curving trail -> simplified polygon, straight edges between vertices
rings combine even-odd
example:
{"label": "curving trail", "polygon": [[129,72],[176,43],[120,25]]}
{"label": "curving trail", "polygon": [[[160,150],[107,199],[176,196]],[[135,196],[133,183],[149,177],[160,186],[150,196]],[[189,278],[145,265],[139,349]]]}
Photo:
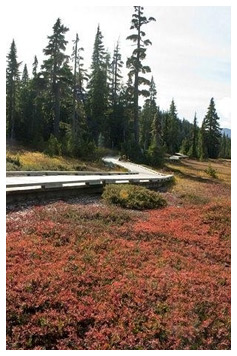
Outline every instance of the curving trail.
{"label": "curving trail", "polygon": [[140,165],[129,162],[119,161],[119,158],[109,157],[104,157],[104,162],[111,165],[120,166],[125,168],[130,172],[122,173],[121,172],[97,173],[75,172],[51,172],[53,175],[47,175],[50,173],[44,172],[25,172],[25,176],[22,176],[23,172],[19,172],[19,177],[15,171],[14,176],[8,176],[6,179],[6,184],[7,192],[19,191],[23,190],[24,191],[30,189],[32,190],[56,188],[77,187],[101,185],[113,183],[130,183],[134,182],[139,183],[166,181],[172,179],[173,175],[165,175]]}

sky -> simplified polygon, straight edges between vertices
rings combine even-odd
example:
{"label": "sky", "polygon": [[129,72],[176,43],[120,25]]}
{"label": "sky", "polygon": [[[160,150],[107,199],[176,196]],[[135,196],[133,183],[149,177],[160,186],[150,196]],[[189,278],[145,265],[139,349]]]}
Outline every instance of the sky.
{"label": "sky", "polygon": [[[184,118],[192,122],[196,111],[199,125],[206,114],[211,97],[214,97],[221,127],[231,127],[230,99],[231,89],[231,6],[145,6],[145,15],[155,17],[157,21],[143,27],[152,44],[147,50],[147,57],[143,64],[150,65],[157,89],[157,103],[162,110],[167,110],[172,99],[174,99],[180,119]],[[77,32],[80,39],[80,44],[84,49],[84,61],[86,69],[90,67],[94,41],[97,27],[99,23],[103,35],[105,47],[111,54],[117,41],[119,38],[123,62],[126,63],[126,59],[131,55],[133,49],[131,41],[125,39],[131,33],[130,24],[134,6],[82,6],[79,0],[56,1],[52,0],[37,2],[25,0],[20,1],[5,1],[5,13],[7,17],[5,24],[5,53],[8,53],[13,37],[16,43],[19,62],[26,63],[31,73],[34,55],[37,55],[40,65],[45,57],[42,51],[48,44],[47,36],[52,34],[52,27],[59,16],[63,24],[69,28],[66,37],[68,41],[67,52],[70,56],[72,49],[72,42]],[[14,11],[11,9],[14,2]]]}

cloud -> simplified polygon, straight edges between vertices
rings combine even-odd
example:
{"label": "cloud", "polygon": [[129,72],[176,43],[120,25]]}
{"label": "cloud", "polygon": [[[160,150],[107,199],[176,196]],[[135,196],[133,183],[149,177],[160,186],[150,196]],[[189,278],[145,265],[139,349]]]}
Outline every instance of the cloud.
{"label": "cloud", "polygon": [[[150,26],[147,32],[153,42],[153,46],[148,49],[147,61],[149,61],[157,86],[158,92],[158,102],[162,109],[168,109],[172,98],[174,98],[178,111],[179,117],[192,121],[196,111],[200,125],[206,113],[211,97],[214,97],[216,103],[222,102],[223,98],[230,98],[230,7],[224,7],[219,8],[213,7],[181,7],[163,8],[157,7],[155,11],[158,21]],[[230,127],[230,116],[227,112],[228,105],[222,103],[219,112],[221,126],[225,125]]]}
{"label": "cloud", "polygon": [[216,106],[217,114],[222,116],[222,127],[225,127],[230,128],[231,126],[231,98],[229,97],[224,97],[219,100],[216,101]]}

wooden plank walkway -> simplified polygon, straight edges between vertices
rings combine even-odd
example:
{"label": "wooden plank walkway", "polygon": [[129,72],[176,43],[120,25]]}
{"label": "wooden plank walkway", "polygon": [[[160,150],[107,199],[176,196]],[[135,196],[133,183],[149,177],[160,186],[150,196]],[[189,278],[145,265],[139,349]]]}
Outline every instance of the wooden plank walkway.
{"label": "wooden plank walkway", "polygon": [[98,185],[102,186],[106,184],[117,183],[155,183],[168,181],[172,179],[174,175],[165,175],[140,165],[128,162],[119,161],[118,158],[110,158],[108,157],[103,160],[107,164],[120,166],[126,168],[129,172],[124,173],[110,172],[100,172],[96,173],[92,172],[51,172],[52,174],[48,175],[50,172],[32,172],[21,172],[12,174],[12,172],[6,177],[6,186],[7,194],[14,192],[18,192],[22,191],[22,193],[27,190],[48,190],[57,188],[61,189],[69,187],[86,187]]}

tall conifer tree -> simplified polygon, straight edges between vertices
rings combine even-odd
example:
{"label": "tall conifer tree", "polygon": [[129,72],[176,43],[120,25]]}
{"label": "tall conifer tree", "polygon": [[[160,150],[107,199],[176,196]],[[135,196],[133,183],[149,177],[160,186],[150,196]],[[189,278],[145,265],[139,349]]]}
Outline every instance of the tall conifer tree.
{"label": "tall conifer tree", "polygon": [[[43,111],[45,111],[44,104],[45,100],[44,95],[45,94],[44,90],[46,85],[44,80],[38,72],[38,60],[35,54],[34,59],[32,66],[32,73],[33,77],[30,84],[32,101],[32,113],[30,125],[28,129],[30,137],[34,146],[42,150],[44,144],[43,143],[43,132],[42,127],[44,127],[43,120]],[[49,109],[46,115],[50,115]]]}
{"label": "tall conifer tree", "polygon": [[107,69],[106,54],[103,42],[103,35],[98,24],[94,45],[92,59],[91,69],[91,73],[90,78],[88,84],[88,97],[87,110],[89,118],[89,126],[91,131],[92,137],[96,144],[98,145],[100,136],[105,134],[104,130],[105,124],[108,99],[107,74]]}
{"label": "tall conifer tree", "polygon": [[197,117],[195,112],[195,114],[193,123],[192,134],[191,147],[189,153],[188,152],[189,156],[190,156],[194,158],[198,158],[198,132],[199,130],[197,124]]}
{"label": "tall conifer tree", "polygon": [[149,98],[147,98],[143,107],[143,109],[141,113],[140,122],[140,143],[141,147],[145,150],[147,150],[151,143],[152,135],[152,128],[151,130],[153,120],[155,115],[157,111],[156,98],[157,90],[156,92],[156,87],[153,76],[152,76],[149,89]]}
{"label": "tall conifer tree", "polygon": [[122,139],[123,125],[123,121],[121,115],[122,106],[121,103],[121,78],[122,80],[121,70],[123,63],[121,56],[119,45],[118,41],[114,50],[112,61],[111,70],[112,77],[110,95],[110,106],[111,104],[109,119],[110,117],[109,131],[110,129],[110,145],[112,148],[116,147],[120,147]]}
{"label": "tall conifer tree", "polygon": [[127,68],[130,70],[129,73],[130,78],[134,78],[134,90],[133,94],[134,108],[134,138],[137,145],[139,144],[139,95],[149,96],[149,92],[143,89],[139,89],[141,85],[149,85],[150,81],[143,76],[141,76],[141,72],[143,74],[149,73],[151,70],[149,66],[145,66],[141,63],[146,57],[146,47],[152,44],[149,39],[144,39],[146,34],[142,29],[142,27],[152,21],[156,20],[152,17],[147,18],[143,12],[144,8],[140,6],[134,6],[134,13],[131,20],[132,24],[130,28],[131,30],[135,30],[133,34],[128,36],[127,39],[135,43],[136,47],[133,51],[131,57],[128,58],[127,63]]}
{"label": "tall conifer tree", "polygon": [[211,98],[207,113],[202,123],[202,139],[203,143],[206,148],[206,152],[208,157],[211,158],[217,158],[219,154],[220,144],[221,133],[220,131],[219,118],[216,112],[214,99],[212,98]]}
{"label": "tall conifer tree", "polygon": [[120,48],[119,45],[119,41],[118,41],[114,50],[112,62],[112,99],[113,105],[116,105],[118,98],[119,92],[121,88],[121,81],[122,77],[121,73],[121,69],[123,66],[123,62],[121,58]]}
{"label": "tall conifer tree", "polygon": [[79,39],[78,34],[76,34],[76,38],[73,42],[74,44],[72,58],[74,62],[73,84],[73,104],[72,125],[72,133],[74,137],[78,136],[79,123],[78,122],[79,117],[78,116],[77,103],[81,101],[83,102],[84,97],[83,93],[84,89],[83,86],[83,82],[86,77],[85,76],[85,69],[84,71],[82,62],[83,58],[80,53],[85,50],[84,49],[83,47],[79,47]]}
{"label": "tall conifer tree", "polygon": [[174,101],[173,98],[170,105],[169,114],[168,133],[168,138],[167,143],[168,151],[172,154],[179,150],[180,144],[181,144],[179,134],[179,119],[178,119],[176,106]]}
{"label": "tall conifer tree", "polygon": [[38,60],[36,54],[34,57],[34,61],[32,67],[32,74],[34,78],[36,77],[38,70]]}
{"label": "tall conifer tree", "polygon": [[26,64],[25,64],[23,69],[21,82],[24,86],[25,85],[28,83],[29,79],[28,69]]}
{"label": "tall conifer tree", "polygon": [[20,76],[19,67],[21,63],[17,59],[17,51],[14,39],[10,47],[10,51],[7,57],[6,81],[6,93],[7,97],[6,104],[7,116],[6,114],[7,122],[7,132],[10,139],[15,139],[15,128],[17,111],[18,99],[20,83]]}
{"label": "tall conifer tree", "polygon": [[148,150],[148,155],[149,163],[150,163],[155,166],[162,166],[164,162],[164,149],[162,137],[161,122],[161,112],[159,108],[159,106],[154,114],[151,127],[151,133],[152,137],[151,139],[151,143]]}
{"label": "tall conifer tree", "polygon": [[19,119],[17,125],[16,123],[17,132],[17,136],[23,141],[27,144],[29,144],[31,140],[30,134],[30,130],[32,117],[33,102],[32,93],[32,81],[29,77],[27,65],[25,64],[23,69],[22,76],[20,83],[19,98]]}
{"label": "tall conifer tree", "polygon": [[69,29],[62,24],[59,17],[53,27],[53,34],[50,36],[48,36],[49,42],[47,46],[43,51],[46,56],[48,56],[48,59],[44,61],[42,68],[44,72],[43,72],[49,83],[52,96],[53,100],[53,107],[54,133],[55,137],[59,137],[60,110],[61,108],[61,89],[69,70],[68,65],[68,57],[65,53],[67,43],[68,43],[65,39],[65,34]]}

